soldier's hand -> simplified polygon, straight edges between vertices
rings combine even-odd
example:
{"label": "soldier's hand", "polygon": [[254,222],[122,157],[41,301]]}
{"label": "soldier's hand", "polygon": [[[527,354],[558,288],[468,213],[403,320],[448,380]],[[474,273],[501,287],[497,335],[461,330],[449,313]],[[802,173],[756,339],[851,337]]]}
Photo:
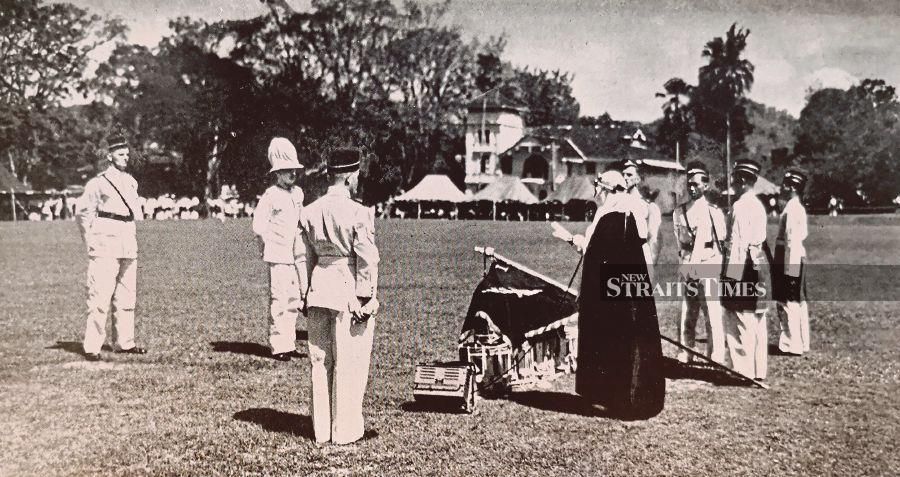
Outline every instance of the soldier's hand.
{"label": "soldier's hand", "polygon": [[363,316],[372,316],[377,315],[379,310],[380,304],[376,298],[372,297],[365,302],[361,307],[360,312]]}

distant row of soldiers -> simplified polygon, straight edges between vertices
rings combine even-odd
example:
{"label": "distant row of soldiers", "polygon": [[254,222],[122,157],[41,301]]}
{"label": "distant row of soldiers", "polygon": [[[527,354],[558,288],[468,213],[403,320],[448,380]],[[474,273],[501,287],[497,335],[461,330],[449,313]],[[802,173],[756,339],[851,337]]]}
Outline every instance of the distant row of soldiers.
{"label": "distant row of soldiers", "polygon": [[[691,349],[695,343],[695,329],[701,310],[706,314],[707,356],[714,361],[729,365],[736,371],[753,379],[764,380],[767,375],[768,335],[767,325],[768,297],[776,303],[780,330],[779,349],[784,354],[801,355],[809,350],[809,319],[803,275],[806,259],[807,215],[801,199],[807,180],[807,174],[799,168],[791,168],[784,175],[781,187],[781,199],[784,203],[780,213],[774,256],[770,251],[767,239],[766,208],[752,190],[760,173],[760,165],[750,159],[736,163],[733,174],[734,187],[738,195],[727,221],[722,211],[707,201],[704,194],[710,185],[709,171],[700,163],[689,163],[687,174],[689,201],[674,210],[673,219],[681,266],[681,279],[698,293],[685,293],[678,325],[679,341]],[[685,362],[691,360],[687,352],[681,352],[678,358]],[[752,293],[734,293],[742,285]]]}

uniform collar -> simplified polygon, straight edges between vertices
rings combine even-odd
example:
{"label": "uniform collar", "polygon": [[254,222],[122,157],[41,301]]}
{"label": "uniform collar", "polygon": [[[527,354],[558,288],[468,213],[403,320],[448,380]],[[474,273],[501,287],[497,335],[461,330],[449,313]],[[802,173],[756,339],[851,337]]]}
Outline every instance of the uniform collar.
{"label": "uniform collar", "polygon": [[110,175],[115,176],[124,174],[123,173],[123,171],[121,171],[111,164],[102,174],[103,175]]}
{"label": "uniform collar", "polygon": [[690,205],[704,205],[708,203],[708,201],[705,196],[706,195],[702,195],[697,199],[692,201]]}
{"label": "uniform collar", "polygon": [[332,195],[350,198],[351,196],[349,190],[345,186],[339,185],[333,185],[328,187],[326,195]]}

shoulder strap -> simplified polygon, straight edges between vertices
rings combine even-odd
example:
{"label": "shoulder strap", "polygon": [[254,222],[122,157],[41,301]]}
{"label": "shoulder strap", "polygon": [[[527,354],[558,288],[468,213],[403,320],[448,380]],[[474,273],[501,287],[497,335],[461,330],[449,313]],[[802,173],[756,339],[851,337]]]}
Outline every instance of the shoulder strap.
{"label": "shoulder strap", "polygon": [[686,227],[690,235],[692,240],[696,240],[696,236],[689,222],[686,204],[682,204],[680,207],[684,217]]}
{"label": "shoulder strap", "polygon": [[103,173],[102,176],[113,188],[119,196],[123,203],[129,211],[129,215],[132,219],[136,216],[127,201],[113,182]]}
{"label": "shoulder strap", "polygon": [[711,211],[708,207],[708,212],[710,220],[713,238],[714,243],[717,249],[720,253],[724,253],[724,250],[722,250],[722,246],[717,233],[715,221],[711,213]]}

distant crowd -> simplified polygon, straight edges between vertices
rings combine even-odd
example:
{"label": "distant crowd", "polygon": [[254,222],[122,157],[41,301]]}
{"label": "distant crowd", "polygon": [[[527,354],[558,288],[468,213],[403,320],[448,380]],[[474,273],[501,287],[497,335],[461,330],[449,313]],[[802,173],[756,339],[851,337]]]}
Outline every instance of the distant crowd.
{"label": "distant crowd", "polygon": [[[253,215],[255,203],[245,203],[236,198],[223,199],[219,198],[205,200],[205,215],[201,201],[198,197],[177,197],[173,194],[165,194],[158,197],[139,197],[140,204],[146,220],[195,220],[205,217],[222,219],[248,217]],[[19,200],[19,208],[27,211],[26,218],[30,221],[73,220],[75,211],[76,197],[55,196],[45,199]]]}

